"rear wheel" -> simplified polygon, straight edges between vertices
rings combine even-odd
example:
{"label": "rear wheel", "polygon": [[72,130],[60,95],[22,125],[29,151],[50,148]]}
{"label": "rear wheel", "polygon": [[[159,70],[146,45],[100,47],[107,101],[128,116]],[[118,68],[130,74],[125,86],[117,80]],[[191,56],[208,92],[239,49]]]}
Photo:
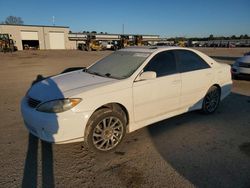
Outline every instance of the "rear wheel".
{"label": "rear wheel", "polygon": [[110,151],[117,147],[121,142],[125,134],[126,129],[125,122],[126,122],[124,117],[123,114],[118,111],[107,108],[104,108],[95,112],[88,123],[87,128],[88,126],[88,132],[86,138],[86,142],[89,148],[93,150],[101,152],[105,152]]}
{"label": "rear wheel", "polygon": [[210,114],[214,112],[215,112],[219,105],[220,101],[220,89],[218,87],[214,86],[212,86],[209,90],[204,98],[202,107],[202,111],[206,114]]}

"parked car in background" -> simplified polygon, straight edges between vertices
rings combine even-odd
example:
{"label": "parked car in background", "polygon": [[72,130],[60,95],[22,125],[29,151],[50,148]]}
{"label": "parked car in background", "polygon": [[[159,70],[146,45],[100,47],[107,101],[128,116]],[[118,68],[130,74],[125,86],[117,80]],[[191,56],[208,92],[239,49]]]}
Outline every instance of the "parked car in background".
{"label": "parked car in background", "polygon": [[245,52],[244,56],[250,55],[250,51],[246,53]]}
{"label": "parked car in background", "polygon": [[110,50],[117,50],[118,48],[118,42],[116,41],[102,41],[102,45],[103,45],[105,49]]}
{"label": "parked car in background", "polygon": [[233,79],[237,79],[241,76],[248,75],[250,75],[250,54],[246,53],[245,56],[242,57],[236,60],[234,64],[232,66],[231,71]]}
{"label": "parked car in background", "polygon": [[113,49],[114,47],[114,46],[113,42],[109,41],[110,42],[107,42],[106,48],[109,49]]}
{"label": "parked car in background", "polygon": [[220,101],[226,97],[230,92],[232,83],[229,65],[218,63],[206,55],[196,50],[192,49],[177,47],[160,47],[144,48],[135,47],[119,50],[98,61],[98,62],[85,69],[74,71],[48,78],[33,85],[26,94],[21,103],[21,110],[25,125],[32,134],[45,141],[55,143],[67,143],[80,141],[84,141],[91,150],[103,152],[109,151],[117,147],[124,137],[126,132],[132,132],[153,123],[184,113],[195,110],[200,110],[207,114],[211,114],[218,108]]}

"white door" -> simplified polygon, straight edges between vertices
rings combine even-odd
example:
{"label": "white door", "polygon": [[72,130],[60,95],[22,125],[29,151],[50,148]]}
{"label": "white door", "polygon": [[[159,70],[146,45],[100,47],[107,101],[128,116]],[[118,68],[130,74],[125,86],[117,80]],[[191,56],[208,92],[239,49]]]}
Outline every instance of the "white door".
{"label": "white door", "polygon": [[186,50],[176,50],[175,53],[177,58],[181,73],[182,85],[180,102],[182,107],[190,109],[200,102],[202,102],[205,95],[209,88],[211,87],[213,78],[213,74],[212,70],[208,64],[199,56],[193,52]]}
{"label": "white door", "polygon": [[190,109],[200,102],[202,102],[205,95],[209,88],[211,87],[212,83],[212,70],[210,69],[205,69],[203,70],[195,71],[181,74],[182,83],[181,98],[181,106],[183,107],[187,107]]}
{"label": "white door", "polygon": [[179,108],[180,92],[181,85],[180,74],[168,76],[158,78],[151,80],[135,82],[133,88],[134,110],[134,117],[136,122],[142,121],[162,115],[166,114]]}
{"label": "white door", "polygon": [[49,33],[50,49],[65,49],[65,40],[64,33],[62,32],[51,32]]}
{"label": "white door", "polygon": [[152,59],[144,69],[144,71],[153,71],[157,73],[157,78],[151,80],[147,80],[134,82],[133,89],[134,116],[135,122],[138,122],[153,118],[158,116],[163,115],[176,110],[179,108],[180,93],[181,87],[181,80],[180,75],[177,71],[175,59],[173,52],[163,51],[165,52],[161,52],[154,57]]}

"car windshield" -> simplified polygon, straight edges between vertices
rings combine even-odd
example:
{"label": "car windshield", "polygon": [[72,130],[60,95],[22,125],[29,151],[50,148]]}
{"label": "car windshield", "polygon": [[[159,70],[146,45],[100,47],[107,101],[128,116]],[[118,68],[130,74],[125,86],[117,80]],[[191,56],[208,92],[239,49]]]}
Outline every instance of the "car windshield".
{"label": "car windshield", "polygon": [[117,51],[104,58],[100,60],[85,71],[91,74],[95,74],[101,76],[109,77],[118,79],[122,79],[127,78],[133,74],[146,59],[150,54],[150,53],[135,52],[121,51]]}

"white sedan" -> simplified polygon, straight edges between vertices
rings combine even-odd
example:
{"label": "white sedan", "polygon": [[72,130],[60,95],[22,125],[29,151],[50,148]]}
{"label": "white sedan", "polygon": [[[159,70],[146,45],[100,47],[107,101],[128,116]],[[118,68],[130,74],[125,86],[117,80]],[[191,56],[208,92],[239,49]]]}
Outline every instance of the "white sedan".
{"label": "white sedan", "polygon": [[67,143],[81,141],[85,141],[89,148],[98,151],[108,151],[114,149],[122,140],[126,132],[131,132],[151,124],[189,111],[201,109],[206,114],[212,113],[217,109],[220,102],[223,99],[230,93],[232,83],[229,65],[218,63],[206,55],[198,51],[191,49],[176,47],[135,48],[128,48],[117,51],[99,61],[88,68],[51,77],[37,83],[31,87],[21,102],[21,108],[23,119],[28,130],[34,135],[45,141],[55,143]]}

